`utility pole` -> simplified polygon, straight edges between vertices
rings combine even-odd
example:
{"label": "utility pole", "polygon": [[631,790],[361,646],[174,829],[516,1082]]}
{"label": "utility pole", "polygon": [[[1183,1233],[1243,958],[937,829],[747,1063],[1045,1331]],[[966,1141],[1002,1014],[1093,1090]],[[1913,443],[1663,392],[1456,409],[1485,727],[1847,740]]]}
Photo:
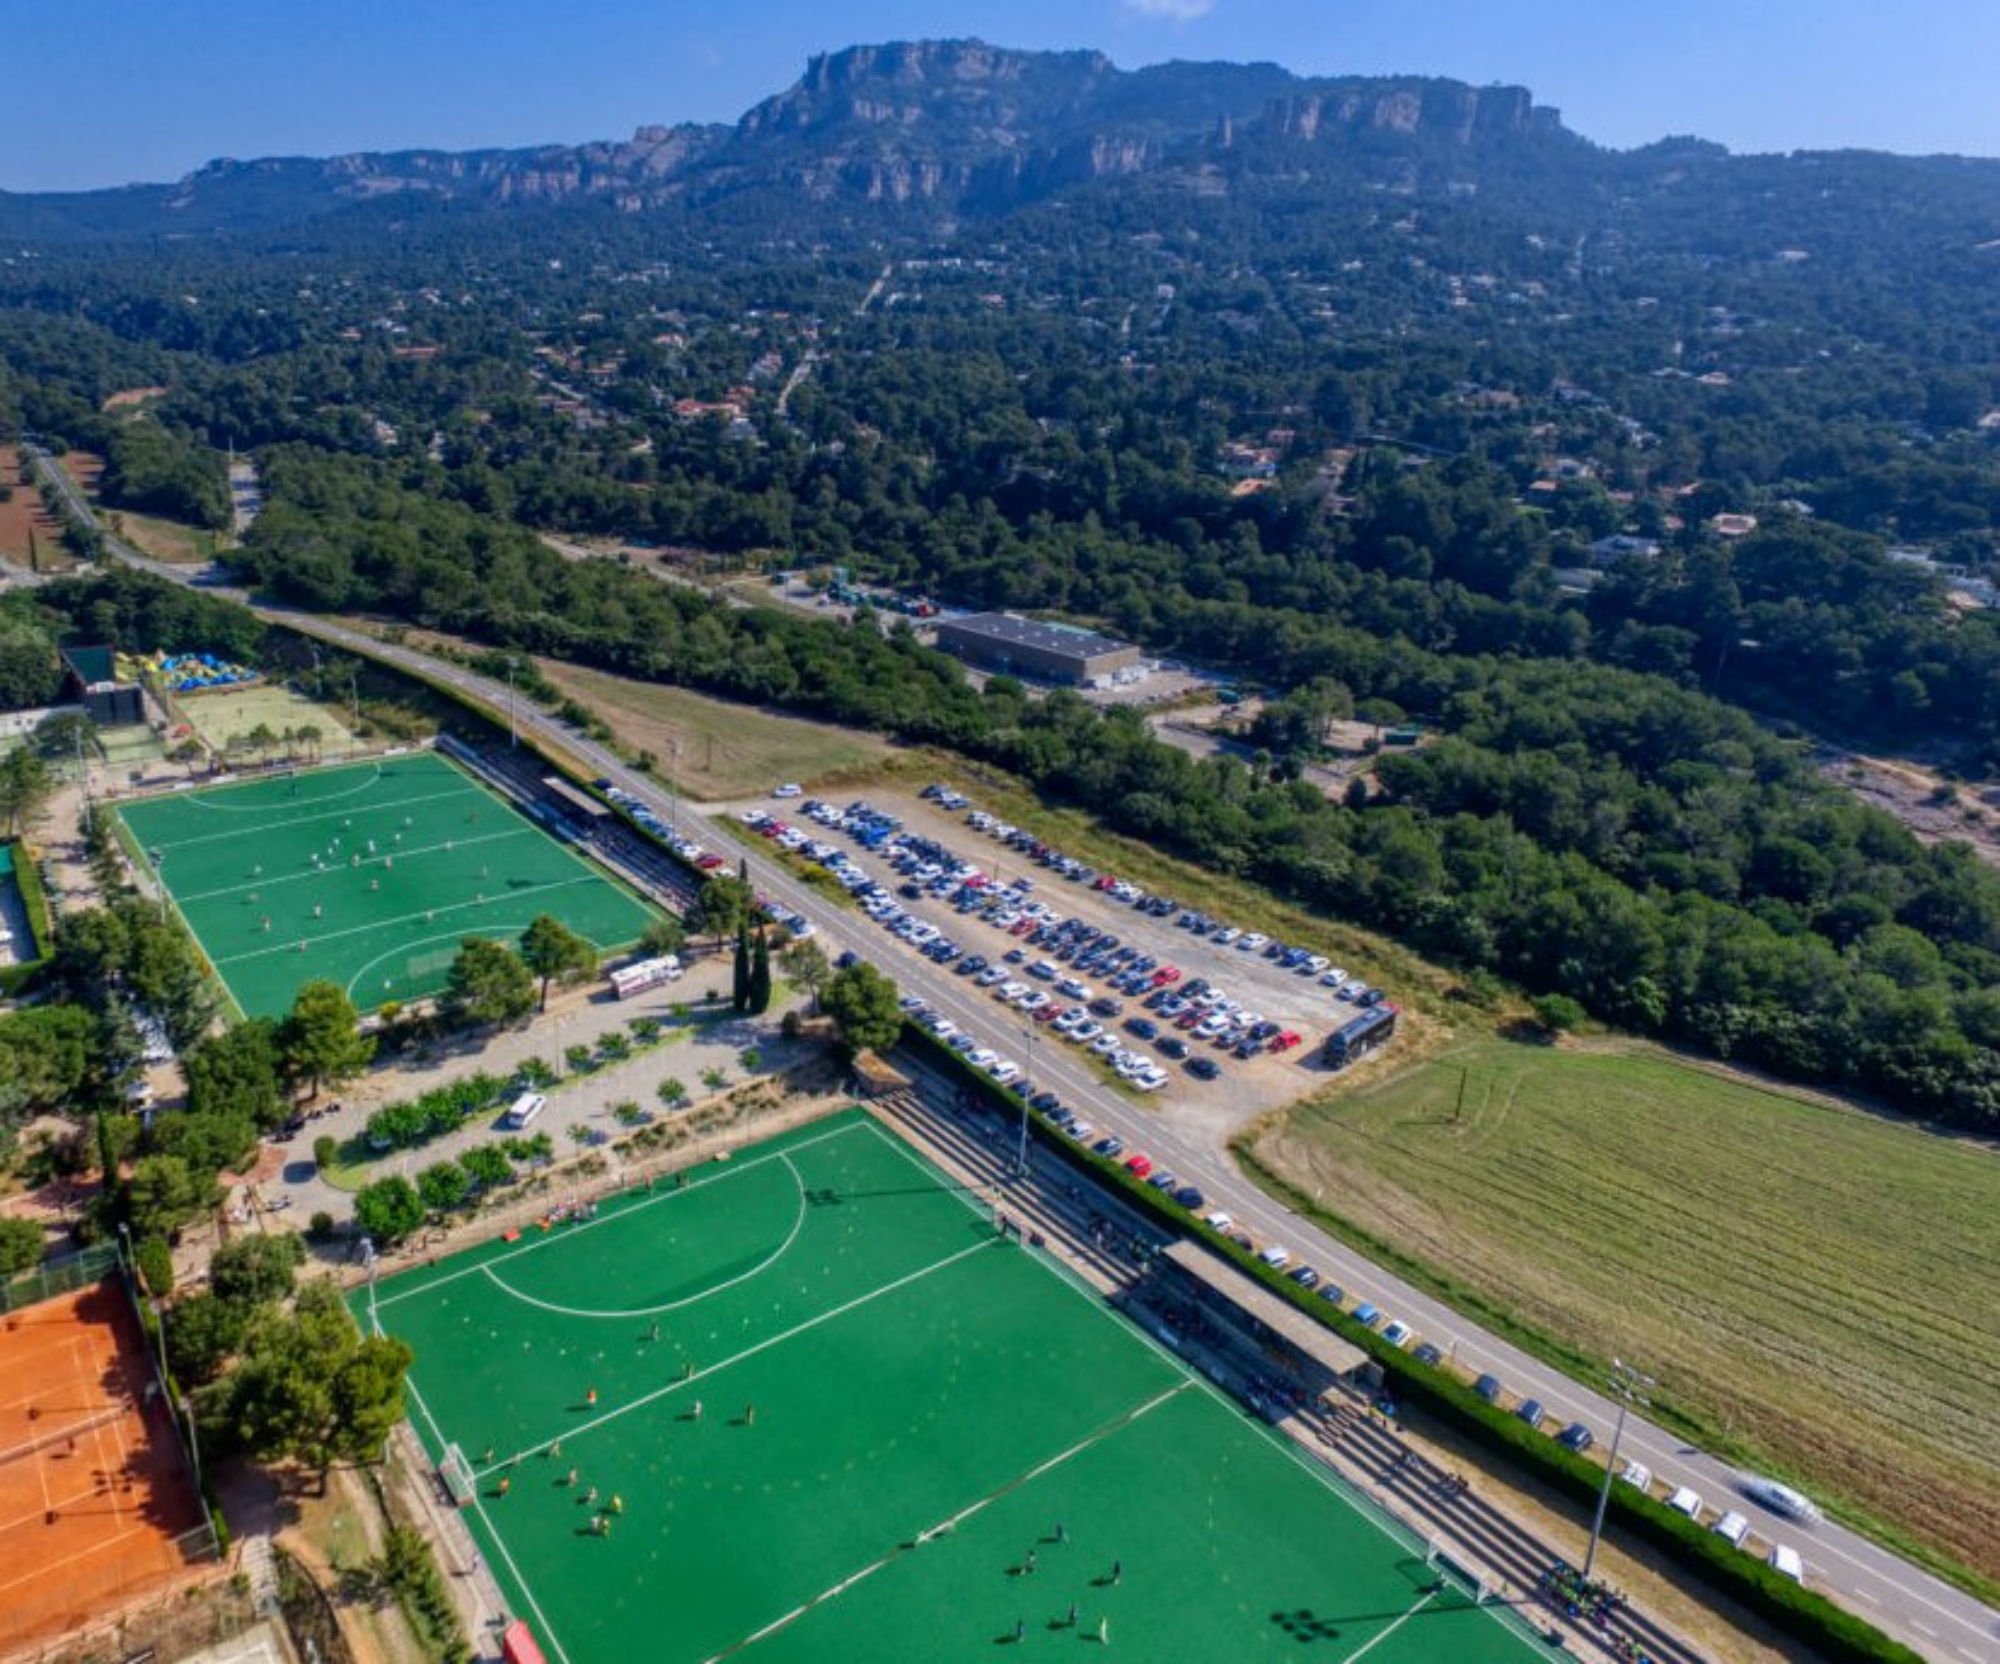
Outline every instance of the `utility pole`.
{"label": "utility pole", "polygon": [[1619,1408],[1582,1573],[1583,1579],[1588,1583],[1601,1537],[1610,1491],[1616,1473],[1619,1448],[1628,1411],[1635,1402],[1643,1406],[1649,1403],[1648,1392],[1657,1385],[1655,1379],[1614,1358],[1611,1365],[1610,1390],[1619,1397]]}
{"label": "utility pole", "polygon": [[507,665],[508,715],[510,738],[510,748],[518,748],[518,731],[515,700],[515,678],[518,662],[515,656],[509,655]]}

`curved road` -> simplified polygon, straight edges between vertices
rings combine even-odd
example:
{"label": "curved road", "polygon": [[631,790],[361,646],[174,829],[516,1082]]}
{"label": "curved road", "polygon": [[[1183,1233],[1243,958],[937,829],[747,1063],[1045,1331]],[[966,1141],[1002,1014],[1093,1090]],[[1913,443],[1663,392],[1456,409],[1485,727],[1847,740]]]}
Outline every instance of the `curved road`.
{"label": "curved road", "polygon": [[[1225,1148],[1175,1129],[1166,1113],[1141,1107],[1107,1087],[1059,1042],[1043,1037],[1017,1047],[1021,1028],[982,992],[898,942],[857,912],[831,905],[776,862],[753,850],[746,852],[754,882],[763,893],[813,918],[832,952],[850,949],[881,964],[905,987],[996,1048],[1017,1055],[1036,1079],[1104,1131],[1112,1131],[1197,1185],[1262,1242],[1281,1243],[1356,1294],[1400,1317],[1474,1373],[1491,1371],[1516,1393],[1538,1397],[1557,1420],[1583,1420],[1606,1444],[1617,1412],[1614,1401],[1489,1334],[1268,1198],[1239,1174]],[[1797,1547],[1811,1583],[1931,1659],[1961,1664],[2000,1664],[2000,1613],[1830,1520],[1805,1528],[1774,1515],[1739,1493],[1739,1471],[1634,1414],[1628,1418],[1620,1455],[1645,1463],[1661,1481],[1694,1489],[1711,1505],[1734,1507],[1750,1518],[1759,1535]],[[213,593],[244,603],[268,620],[458,690],[497,712],[508,710],[507,687],[457,666],[305,613],[255,603],[241,591],[217,587]],[[675,807],[655,779],[630,769],[603,747],[524,700],[516,706],[520,728],[581,761],[669,816]],[[193,583],[191,570],[158,563],[105,533],[107,551],[172,582]],[[78,514],[94,525],[94,517],[61,468],[29,449]],[[718,813],[679,805],[684,820]]]}

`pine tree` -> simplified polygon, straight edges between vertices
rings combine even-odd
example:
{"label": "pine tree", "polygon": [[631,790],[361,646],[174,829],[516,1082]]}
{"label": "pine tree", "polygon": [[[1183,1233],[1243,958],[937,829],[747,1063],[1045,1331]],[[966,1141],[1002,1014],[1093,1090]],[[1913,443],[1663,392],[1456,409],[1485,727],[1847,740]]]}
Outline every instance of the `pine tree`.
{"label": "pine tree", "polygon": [[734,957],[732,1006],[739,1013],[749,1010],[751,994],[751,971],[748,923],[739,924]]}
{"label": "pine tree", "polygon": [[772,995],[772,977],[768,946],[765,933],[760,927],[755,938],[749,985],[749,1010],[754,1014],[763,1014],[769,1007]]}

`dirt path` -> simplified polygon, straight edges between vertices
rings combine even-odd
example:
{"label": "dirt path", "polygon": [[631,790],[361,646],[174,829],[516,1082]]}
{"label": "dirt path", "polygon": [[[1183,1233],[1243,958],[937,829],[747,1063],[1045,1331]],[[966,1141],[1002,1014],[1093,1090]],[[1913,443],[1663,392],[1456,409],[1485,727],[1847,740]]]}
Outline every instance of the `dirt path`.
{"label": "dirt path", "polygon": [[1989,782],[1961,785],[1908,760],[1880,758],[1829,747],[1817,750],[1813,756],[1820,773],[1867,804],[1890,814],[1927,845],[1956,839],[1968,843],[1983,861],[2000,866],[2000,785]]}

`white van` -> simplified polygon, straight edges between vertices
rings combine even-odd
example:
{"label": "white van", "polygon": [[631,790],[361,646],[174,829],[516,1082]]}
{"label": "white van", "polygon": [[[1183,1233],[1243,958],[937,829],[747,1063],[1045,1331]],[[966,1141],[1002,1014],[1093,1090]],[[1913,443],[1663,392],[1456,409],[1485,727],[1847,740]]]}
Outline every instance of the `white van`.
{"label": "white van", "polygon": [[1740,1548],[1749,1531],[1749,1522],[1746,1516],[1736,1510],[1729,1510],[1711,1528],[1732,1545]]}
{"label": "white van", "polygon": [[1702,1498],[1688,1486],[1677,1487],[1667,1501],[1667,1505],[1674,1510],[1692,1519],[1698,1518],[1702,1509]]}
{"label": "white van", "polygon": [[525,1092],[510,1106],[503,1119],[505,1129],[516,1131],[525,1129],[542,1113],[547,1101],[544,1095],[533,1092]]}
{"label": "white van", "polygon": [[1768,1558],[1770,1567],[1780,1575],[1803,1585],[1803,1567],[1801,1558],[1796,1550],[1784,1545],[1773,1545]]}

